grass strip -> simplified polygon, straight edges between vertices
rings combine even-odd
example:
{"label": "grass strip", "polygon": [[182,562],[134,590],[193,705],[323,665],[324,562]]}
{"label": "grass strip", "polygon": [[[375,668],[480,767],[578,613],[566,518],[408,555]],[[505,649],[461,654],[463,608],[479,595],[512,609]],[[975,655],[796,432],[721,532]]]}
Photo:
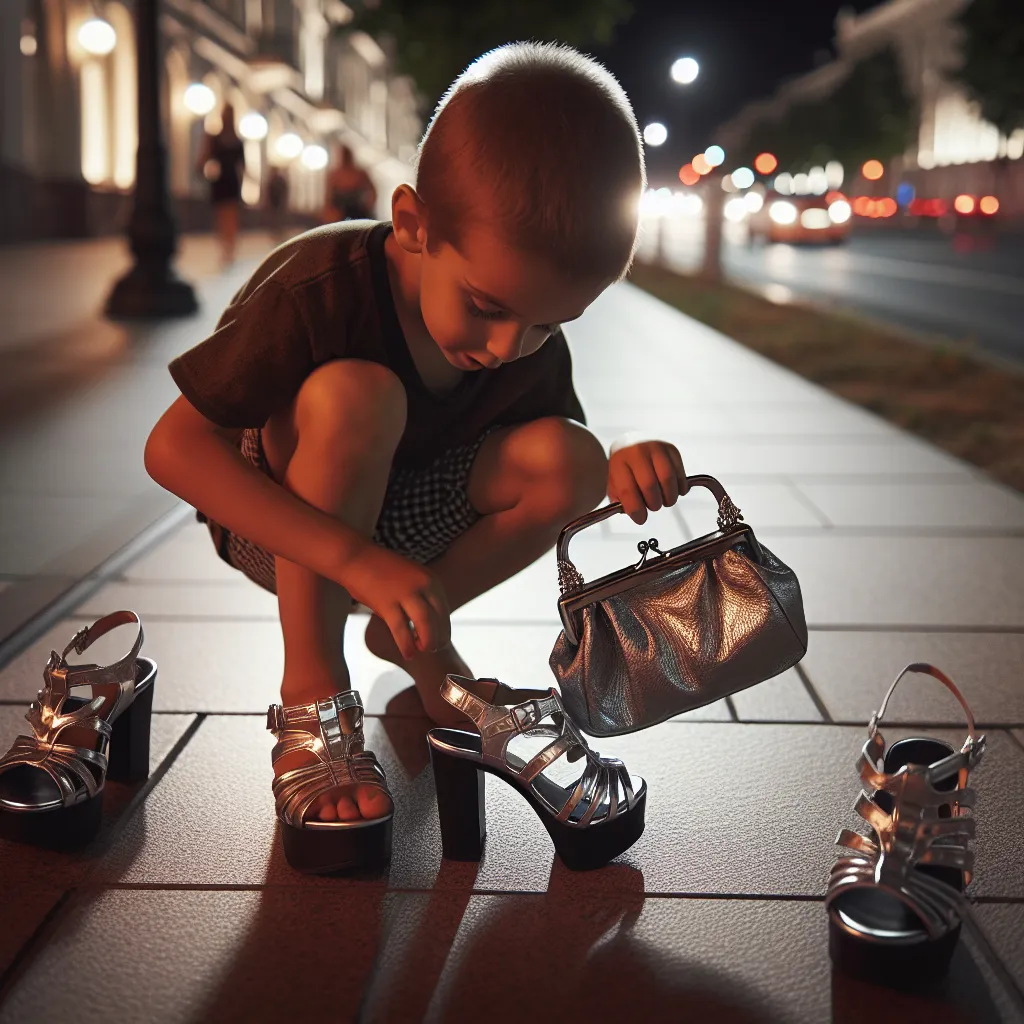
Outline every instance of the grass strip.
{"label": "grass strip", "polygon": [[982,469],[1004,483],[1024,492],[1024,375],[997,368],[948,345],[926,345],[845,312],[827,312],[804,305],[780,305],[731,284],[709,282],[655,265],[634,263],[629,281],[684,313],[825,388]]}

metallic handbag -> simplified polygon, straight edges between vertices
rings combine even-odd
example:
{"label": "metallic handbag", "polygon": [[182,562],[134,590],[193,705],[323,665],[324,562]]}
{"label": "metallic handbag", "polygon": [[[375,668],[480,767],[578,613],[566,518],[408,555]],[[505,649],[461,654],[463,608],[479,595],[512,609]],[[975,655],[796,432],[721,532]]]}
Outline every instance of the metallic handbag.
{"label": "metallic handbag", "polygon": [[693,476],[688,484],[708,488],[718,501],[718,531],[662,553],[655,538],[637,544],[642,558],[636,563],[587,584],[568,556],[568,545],[573,535],[622,511],[621,503],[607,505],[573,521],[562,530],[557,547],[560,598],[558,605],[563,627],[548,662],[558,681],[566,709],[583,731],[597,737],[623,734],[646,728],[775,676],[798,662],[806,651],[808,638],[799,583],[793,571],[758,541],[719,482],[710,476]]}

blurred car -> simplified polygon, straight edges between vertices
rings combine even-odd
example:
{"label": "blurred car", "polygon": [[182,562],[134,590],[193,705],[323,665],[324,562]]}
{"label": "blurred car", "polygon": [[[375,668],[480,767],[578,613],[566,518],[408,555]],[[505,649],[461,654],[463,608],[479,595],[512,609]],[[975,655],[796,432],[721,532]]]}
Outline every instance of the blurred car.
{"label": "blurred car", "polygon": [[776,192],[768,192],[762,207],[750,216],[748,221],[749,239],[751,243],[760,240],[774,242],[833,244],[840,243],[848,237],[851,227],[852,209],[846,198],[836,193],[826,195],[786,196]]}

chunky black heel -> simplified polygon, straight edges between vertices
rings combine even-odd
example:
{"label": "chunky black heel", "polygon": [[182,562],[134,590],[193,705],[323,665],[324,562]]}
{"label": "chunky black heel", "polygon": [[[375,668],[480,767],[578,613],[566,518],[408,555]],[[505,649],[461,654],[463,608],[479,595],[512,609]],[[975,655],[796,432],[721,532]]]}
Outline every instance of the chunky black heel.
{"label": "chunky black heel", "polygon": [[[977,764],[984,750],[984,736],[977,736],[972,712],[951,680],[929,664],[913,664],[902,670],[869,724],[869,735],[858,764],[865,789],[854,808],[873,829],[874,839],[843,829],[836,843],[853,853],[841,856],[833,867],[826,898],[830,927],[830,957],[843,972],[897,987],[942,976],[948,968],[970,907],[963,894],[969,882],[974,855],[968,846],[975,833],[975,820],[963,813],[973,807],[975,793],[967,785],[969,771]],[[886,747],[878,726],[894,688],[909,671],[929,674],[949,688],[965,710],[968,722],[968,738],[959,752],[942,740],[909,737]]]}
{"label": "chunky black heel", "polygon": [[[363,707],[358,693],[352,689],[310,704],[287,707],[270,705],[266,726],[278,740],[272,753],[272,763],[303,750],[309,755],[306,763],[276,775],[273,785],[286,860],[294,869],[309,873],[330,873],[385,863],[391,857],[393,804],[384,772],[372,752],[364,750]],[[355,786],[379,788],[387,798],[387,812],[372,820],[319,821],[310,813],[328,794]]]}
{"label": "chunky black heel", "polygon": [[[150,718],[157,667],[151,659],[138,657],[144,637],[140,619],[133,611],[120,611],[104,617],[76,634],[61,656],[53,651],[44,672],[44,687],[25,715],[33,730],[33,736],[20,735],[0,762],[0,837],[46,847],[76,848],[94,839],[101,825],[104,786],[108,778],[121,782],[139,782],[148,776]],[[66,663],[72,649],[80,655],[97,639],[118,626],[137,623],[138,634],[129,654],[112,666]]]}
{"label": "chunky black heel", "polygon": [[[563,708],[556,690],[515,690],[493,679],[474,680],[449,674],[442,687],[442,697],[473,720],[478,733],[439,728],[429,731],[428,742],[436,784],[443,854],[448,859],[477,861],[482,857],[485,836],[484,773],[495,775],[515,787],[526,798],[547,830],[562,862],[573,871],[599,868],[634,844],[644,831],[646,782],[631,777],[620,760],[601,757],[589,747]],[[581,776],[576,782],[564,787],[542,772],[564,754],[569,762],[587,759]]]}
{"label": "chunky black heel", "polygon": [[[429,752],[436,786],[443,855],[446,859],[461,861],[479,861],[482,856],[486,830],[484,773],[472,761],[446,754],[431,742]],[[437,729],[432,731],[439,740],[448,742],[457,741],[459,734],[452,736],[453,730]]]}
{"label": "chunky black heel", "polygon": [[136,697],[126,711],[113,722],[107,776],[109,780],[124,784],[135,784],[148,779],[150,770],[150,743],[151,721],[155,689],[156,665],[150,658],[138,658],[136,673]]}

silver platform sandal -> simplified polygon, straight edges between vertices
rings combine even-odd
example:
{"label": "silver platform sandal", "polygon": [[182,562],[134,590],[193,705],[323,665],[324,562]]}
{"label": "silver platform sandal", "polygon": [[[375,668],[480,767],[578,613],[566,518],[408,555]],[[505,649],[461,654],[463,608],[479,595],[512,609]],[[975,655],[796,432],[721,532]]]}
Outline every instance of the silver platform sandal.
{"label": "silver platform sandal", "polygon": [[[845,972],[895,986],[941,976],[946,971],[958,941],[962,922],[970,916],[970,906],[963,893],[970,881],[974,855],[968,844],[975,834],[975,819],[964,812],[974,807],[975,791],[967,787],[968,774],[981,758],[986,740],[977,734],[972,711],[952,681],[931,664],[909,664],[895,680],[868,726],[868,737],[857,765],[865,789],[854,807],[875,833],[872,839],[844,828],[836,844],[852,852],[839,858],[832,869],[825,902],[830,916],[830,956]],[[928,738],[906,738],[887,747],[877,726],[898,683],[911,671],[931,675],[950,690],[966,712],[968,736],[959,752],[944,741]]]}
{"label": "silver platform sandal", "polygon": [[[133,611],[118,611],[102,618],[77,633],[60,656],[53,650],[44,670],[44,684],[25,716],[32,728],[32,735],[20,735],[0,761],[0,838],[50,847],[67,848],[81,846],[92,840],[100,829],[105,782],[138,783],[149,776],[150,723],[157,666],[152,660],[138,656],[144,639],[141,621]],[[113,665],[68,664],[66,658],[72,650],[81,655],[99,638],[118,626],[137,623],[137,636],[128,654]]]}
{"label": "silver platform sandal", "polygon": [[[359,694],[352,689],[312,703],[287,707],[270,705],[266,726],[278,740],[272,752],[272,762],[297,751],[308,751],[312,756],[308,764],[281,773],[273,782],[277,814],[281,824],[286,859],[295,870],[311,873],[327,873],[384,863],[391,855],[393,804],[385,773],[372,752],[364,750],[363,707]],[[388,797],[390,809],[381,819],[325,822],[306,817],[322,795],[336,788],[357,785],[379,787]]]}
{"label": "silver platform sandal", "polygon": [[[477,732],[435,727],[428,734],[429,751],[435,779],[444,858],[479,862],[485,838],[484,772],[493,774],[517,789],[526,798],[546,828],[563,863],[572,870],[597,869],[632,846],[643,833],[645,821],[646,782],[630,775],[621,761],[594,753],[565,711],[557,690],[512,689],[495,679],[475,679],[448,674],[440,692],[445,700],[468,716]],[[542,773],[564,755],[570,763],[585,758],[582,775],[567,787]],[[529,741],[548,738],[553,740],[526,759],[527,751],[514,752],[508,747],[519,738]]]}

